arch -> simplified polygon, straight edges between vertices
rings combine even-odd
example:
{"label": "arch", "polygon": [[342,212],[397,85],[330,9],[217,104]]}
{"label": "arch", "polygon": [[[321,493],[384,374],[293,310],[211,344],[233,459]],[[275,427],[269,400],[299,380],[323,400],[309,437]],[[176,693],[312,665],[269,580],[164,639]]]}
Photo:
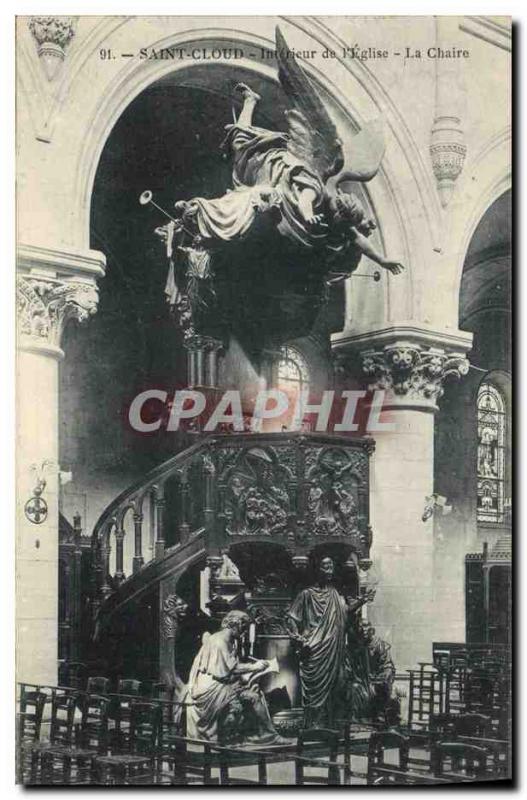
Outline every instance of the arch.
{"label": "arch", "polygon": [[[348,133],[357,130],[364,120],[383,114],[388,132],[388,147],[379,175],[368,187],[368,199],[377,218],[381,220],[379,237],[386,251],[393,252],[409,266],[405,275],[396,282],[384,281],[383,309],[378,311],[375,320],[417,316],[421,298],[414,295],[420,282],[413,279],[413,271],[425,269],[431,244],[437,244],[439,233],[440,207],[431,175],[402,116],[368,67],[360,61],[338,58],[322,69],[306,63],[307,70],[316,81],[335,115],[345,121]],[[144,89],[171,73],[189,74],[193,67],[186,62],[160,60],[149,64],[135,60],[124,65],[106,87],[102,86],[95,107],[90,111],[86,127],[91,135],[85,136],[77,154],[74,172],[76,176],[71,206],[69,239],[83,247],[88,246],[90,203],[96,170],[103,149],[113,126],[124,110]],[[242,27],[247,23],[241,18],[238,30],[214,27],[185,28],[146,44],[155,48],[197,45],[245,46],[246,52],[259,47],[270,48],[274,43],[270,37],[255,35]],[[284,18],[288,25],[297,29],[292,32],[294,46],[298,37],[308,37],[323,46],[332,46],[338,51],[341,44],[335,34],[319,21],[306,18]],[[276,82],[276,67],[245,55],[235,65]],[[221,59],[205,65],[207,69],[219,64],[232,66],[232,62]],[[351,84],[356,91],[351,99],[343,87]],[[426,228],[425,236],[420,225],[408,222],[413,219],[422,221]],[[75,81],[78,93],[81,73],[78,69]],[[131,18],[119,31],[135,22]],[[112,40],[106,36],[105,47]],[[91,48],[97,47],[92,37]]]}
{"label": "arch", "polygon": [[451,259],[451,279],[448,305],[457,312],[464,266],[472,238],[480,222],[495,202],[507,191],[511,189],[511,127],[507,126],[486,142],[468,163],[459,181],[455,211],[450,216],[450,226],[445,239],[445,252],[449,254]]}

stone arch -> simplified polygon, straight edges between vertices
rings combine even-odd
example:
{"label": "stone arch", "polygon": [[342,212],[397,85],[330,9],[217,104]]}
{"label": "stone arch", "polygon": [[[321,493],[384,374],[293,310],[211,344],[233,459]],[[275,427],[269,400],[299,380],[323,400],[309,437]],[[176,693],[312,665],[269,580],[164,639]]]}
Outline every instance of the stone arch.
{"label": "stone arch", "polygon": [[[344,123],[348,135],[359,128],[364,121],[383,114],[386,122],[388,147],[379,175],[367,188],[367,199],[377,219],[381,220],[379,235],[382,246],[409,265],[405,277],[395,282],[384,281],[382,306],[373,310],[371,324],[392,319],[396,308],[398,317],[414,318],[419,315],[421,300],[416,294],[420,282],[415,280],[415,273],[425,268],[430,242],[436,242],[438,235],[439,206],[430,171],[425,164],[403,118],[367,66],[337,58],[330,67],[306,64],[308,71],[316,81],[332,111]],[[124,66],[107,87],[101,86],[97,103],[90,116],[88,126],[91,136],[85,136],[76,158],[69,237],[84,249],[89,244],[89,222],[90,202],[97,165],[111,130],[126,107],[146,88],[170,73],[193,70],[186,62],[159,61],[144,67],[144,62],[135,61]],[[245,50],[273,46],[272,39],[243,30],[197,27],[174,32],[149,44],[157,48],[201,43],[205,46],[244,46]],[[293,25],[293,47],[297,44],[296,39],[314,41],[320,46],[337,45],[335,36],[319,21],[301,18],[286,18],[289,36]],[[276,81],[276,65],[245,56],[235,64],[264,78]],[[208,63],[212,66],[230,62],[219,60]],[[423,223],[428,235],[422,236]]]}
{"label": "stone arch", "polygon": [[[511,189],[512,182],[511,167],[511,128],[507,127],[488,140],[467,164],[459,183],[455,211],[450,217],[450,227],[446,235],[445,250],[451,257],[451,271],[450,288],[448,296],[448,307],[457,315],[462,279],[466,256],[473,236],[480,222],[495,202],[507,191]],[[458,322],[457,317],[453,324],[457,326]]]}

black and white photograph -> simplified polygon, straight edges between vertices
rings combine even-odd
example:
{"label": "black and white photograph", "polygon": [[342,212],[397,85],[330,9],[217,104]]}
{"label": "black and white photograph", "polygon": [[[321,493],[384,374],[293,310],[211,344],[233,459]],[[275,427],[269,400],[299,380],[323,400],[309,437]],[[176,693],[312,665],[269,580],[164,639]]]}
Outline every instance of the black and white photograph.
{"label": "black and white photograph", "polygon": [[512,311],[512,18],[508,16],[325,16],[323,3],[318,15],[272,15],[192,16],[192,7],[173,8],[179,15],[18,15],[16,22],[16,718],[14,775],[21,786],[381,787],[511,782],[513,774]]}

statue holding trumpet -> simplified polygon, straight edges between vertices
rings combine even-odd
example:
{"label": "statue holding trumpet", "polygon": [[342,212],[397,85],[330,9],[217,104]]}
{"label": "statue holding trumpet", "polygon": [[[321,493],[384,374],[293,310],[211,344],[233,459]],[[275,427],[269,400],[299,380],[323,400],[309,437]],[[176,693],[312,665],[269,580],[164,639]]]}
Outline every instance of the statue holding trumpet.
{"label": "statue holding trumpet", "polygon": [[[289,49],[278,27],[276,37],[279,80],[292,106],[286,113],[287,132],[277,132],[255,126],[252,119],[261,97],[246,84],[238,84],[235,90],[242,100],[242,108],[236,121],[226,126],[227,132],[222,147],[232,161],[232,187],[221,197],[209,199],[201,197],[176,201],[174,217],[156,205],[149,190],[140,197],[141,204],[150,203],[170,219],[168,223],[155,231],[166,243],[167,255],[172,262],[177,254],[184,258],[197,288],[212,276],[212,254],[215,248],[250,236],[254,224],[261,215],[268,216],[276,235],[286,239],[301,251],[312,251],[326,265],[329,281],[339,280],[355,271],[363,254],[395,276],[404,269],[401,263],[384,257],[369,240],[376,223],[369,217],[357,196],[348,190],[349,183],[369,181],[377,174],[384,151],[384,141],[378,122],[370,123],[354,136],[351,161],[345,170],[343,147],[336,128],[318,94],[299,62],[282,56]],[[166,291],[171,305],[178,305],[177,277],[169,274]]]}

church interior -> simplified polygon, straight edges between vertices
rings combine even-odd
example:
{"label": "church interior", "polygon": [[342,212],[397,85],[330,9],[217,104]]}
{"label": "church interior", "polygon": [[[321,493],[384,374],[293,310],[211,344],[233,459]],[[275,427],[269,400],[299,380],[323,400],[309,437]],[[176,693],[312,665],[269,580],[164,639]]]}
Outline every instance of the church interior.
{"label": "church interior", "polygon": [[[21,209],[28,191],[39,213],[19,222],[19,514],[17,554],[17,778],[22,784],[187,785],[416,785],[511,778],[512,484],[511,219],[510,132],[507,87],[510,69],[510,30],[501,18],[421,18],[413,35],[470,46],[474,62],[452,83],[452,65],[429,64],[397,87],[386,72],[335,58],[308,73],[338,127],[346,156],[353,152],[353,138],[375,111],[385,114],[387,146],[381,170],[371,182],[353,184],[353,191],[376,224],[370,239],[382,253],[394,252],[406,268],[400,276],[381,271],[366,255],[344,280],[328,281],[328,262],[273,234],[276,220],[265,215],[246,238],[214,248],[211,272],[188,272],[171,299],[167,290],[168,249],[154,230],[172,218],[177,200],[219,197],[231,183],[231,163],[221,146],[227,127],[241,111],[235,87],[248,84],[260,97],[255,124],[269,131],[283,131],[287,100],[273,65],[253,59],[115,64],[100,74],[88,56],[142,41],[141,18],[80,18],[60,42],[59,73],[38,77],[43,45],[24,16],[19,21]],[[212,403],[232,388],[241,391],[244,415],[261,388],[319,401],[324,391],[386,392],[385,417],[394,427],[378,433],[318,431],[309,415],[265,427],[206,431],[199,417],[173,431],[163,424],[144,434],[130,425],[130,405],[142,391],[202,391]],[[237,31],[171,16],[152,19],[147,32],[156,48],[187,41],[204,46],[272,47],[276,22],[301,50],[339,40],[332,21],[263,18],[257,35],[249,18],[240,18]],[[482,115],[482,73],[491,95],[499,87],[492,120]],[[419,115],[407,97],[417,86],[427,87]],[[198,689],[210,676],[223,700],[212,710],[212,688]],[[366,40],[380,35],[373,18],[359,29]],[[143,414],[154,421],[171,410],[155,404]],[[42,81],[42,108],[28,108]],[[401,37],[398,18],[390,18],[390,37]]]}

